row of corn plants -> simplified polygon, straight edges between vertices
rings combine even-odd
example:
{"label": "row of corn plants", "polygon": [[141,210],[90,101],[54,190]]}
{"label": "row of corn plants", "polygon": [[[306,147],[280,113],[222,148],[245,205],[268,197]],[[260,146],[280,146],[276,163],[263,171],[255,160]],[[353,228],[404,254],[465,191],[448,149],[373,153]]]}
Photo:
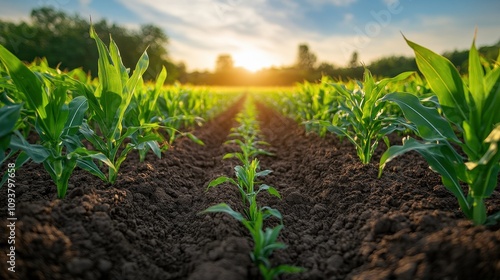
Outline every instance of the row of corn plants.
{"label": "row of corn plants", "polygon": [[[276,94],[266,99],[269,104],[303,123],[309,128],[315,128],[322,135],[327,131],[337,134],[344,139],[348,139],[354,146],[360,161],[364,164],[370,163],[378,143],[383,140],[389,149],[381,156],[379,166],[379,178],[387,162],[408,151],[415,151],[421,154],[432,169],[441,175],[443,185],[455,196],[464,215],[476,224],[494,224],[500,219],[500,212],[487,216],[485,200],[491,196],[498,183],[498,175],[500,168],[500,151],[497,146],[500,140],[500,53],[497,61],[487,61],[480,57],[473,41],[469,55],[469,72],[467,76],[461,77],[450,61],[426,48],[408,40],[407,43],[414,51],[418,68],[425,80],[416,73],[409,72],[377,81],[366,68],[363,81],[350,81],[346,83],[337,83],[325,78],[317,85],[306,83],[299,86],[294,94]],[[402,145],[389,146],[387,135],[396,132],[405,135]],[[462,189],[461,182],[468,186],[467,193]]]}
{"label": "row of corn plants", "polygon": [[[254,245],[251,257],[264,279],[274,279],[283,273],[297,273],[303,270],[295,266],[285,265],[274,266],[270,259],[274,250],[287,248],[285,244],[277,241],[280,232],[283,228],[282,214],[277,210],[268,206],[260,206],[257,199],[260,192],[266,192],[275,197],[281,198],[279,192],[273,187],[261,182],[260,179],[271,173],[271,170],[260,170],[258,155],[272,155],[261,147],[269,144],[260,139],[259,125],[256,119],[256,110],[252,101],[247,99],[243,111],[237,115],[238,127],[232,129],[231,138],[227,142],[238,146],[239,151],[225,154],[222,159],[237,158],[241,165],[234,166],[235,178],[224,176],[220,176],[209,183],[207,190],[225,183],[229,183],[235,186],[241,197],[242,212],[235,211],[227,203],[221,203],[208,208],[202,213],[226,213],[240,222],[250,232]],[[277,226],[264,228],[264,222],[270,218],[275,218],[280,222]]]}
{"label": "row of corn plants", "polygon": [[109,48],[101,40],[91,26],[90,35],[95,41],[99,52],[98,67],[98,79],[93,79],[80,69],[67,72],[49,68],[45,60],[40,60],[29,66],[25,65],[14,55],[0,45],[0,137],[1,162],[15,158],[15,167],[19,168],[29,161],[42,164],[56,185],[58,198],[63,198],[66,194],[70,177],[76,167],[83,169],[109,183],[115,183],[121,166],[131,151],[137,150],[141,161],[145,159],[146,153],[151,150],[158,158],[178,136],[186,136],[202,144],[194,135],[180,131],[201,120],[205,113],[214,114],[223,98],[213,94],[198,93],[179,86],[167,88],[163,86],[167,74],[164,68],[153,83],[144,83],[142,76],[148,68],[149,60],[146,50],[140,57],[133,72],[123,65],[118,47],[111,38]]}

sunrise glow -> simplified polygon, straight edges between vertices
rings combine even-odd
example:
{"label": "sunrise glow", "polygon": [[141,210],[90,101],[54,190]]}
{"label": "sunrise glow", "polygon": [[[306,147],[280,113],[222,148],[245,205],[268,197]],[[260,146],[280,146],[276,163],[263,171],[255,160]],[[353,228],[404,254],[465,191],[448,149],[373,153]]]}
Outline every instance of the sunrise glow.
{"label": "sunrise glow", "polygon": [[263,68],[271,66],[270,62],[271,62],[269,55],[261,51],[253,49],[249,49],[238,52],[233,55],[234,62],[236,67],[240,67],[244,68],[249,71],[255,72]]}

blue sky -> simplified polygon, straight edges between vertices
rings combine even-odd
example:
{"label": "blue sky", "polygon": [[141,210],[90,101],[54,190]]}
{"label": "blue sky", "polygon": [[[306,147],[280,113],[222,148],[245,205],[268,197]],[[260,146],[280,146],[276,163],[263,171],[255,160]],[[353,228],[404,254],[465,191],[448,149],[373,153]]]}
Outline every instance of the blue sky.
{"label": "blue sky", "polygon": [[360,61],[367,63],[386,55],[412,55],[411,49],[404,42],[401,33],[411,40],[439,52],[470,47],[476,26],[478,28],[477,45],[494,44],[500,40],[500,0],[443,0],[439,1],[423,0],[305,0],[299,1],[277,0],[163,0],[0,0],[0,20],[28,20],[31,9],[43,6],[51,6],[84,17],[101,18],[133,28],[149,22],[160,26],[170,38],[169,50],[172,60],[185,62],[189,70],[213,69],[218,55],[226,52],[232,55],[236,65],[252,69],[263,67],[289,65],[294,63],[299,43],[307,43],[320,62],[328,62],[340,66],[346,65],[353,51],[358,51]]}

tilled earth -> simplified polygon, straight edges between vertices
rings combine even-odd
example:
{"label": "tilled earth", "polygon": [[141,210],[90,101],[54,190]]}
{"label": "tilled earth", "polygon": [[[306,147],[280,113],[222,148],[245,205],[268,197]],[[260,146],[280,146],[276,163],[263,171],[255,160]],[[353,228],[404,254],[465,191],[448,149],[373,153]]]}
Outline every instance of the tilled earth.
{"label": "tilled earth", "polygon": [[[117,183],[110,185],[80,170],[76,171],[71,179],[67,197],[62,200],[56,199],[56,190],[49,176],[40,165],[29,164],[16,173],[16,273],[7,271],[8,227],[2,226],[0,279],[259,279],[258,272],[250,260],[251,240],[243,226],[229,216],[221,214],[202,214],[198,213],[214,204],[225,202],[238,209],[239,195],[234,187],[227,185],[205,191],[209,181],[221,175],[232,175],[236,161],[222,159],[223,154],[235,148],[224,144],[241,104],[237,104],[223,114],[193,132],[206,144],[202,146],[181,138],[159,159],[151,155],[141,164],[136,153],[132,153],[122,166]],[[395,159],[387,165],[382,178],[377,178],[377,163],[386,146],[381,144],[371,164],[364,166],[360,163],[351,144],[330,134],[323,138],[305,132],[302,126],[259,104],[259,117],[263,138],[271,144],[268,148],[276,156],[260,156],[261,168],[274,171],[263,182],[277,188],[282,196],[282,200],[265,195],[261,197],[261,204],[277,208],[283,214],[285,227],[279,239],[289,247],[273,254],[273,263],[303,266],[307,272],[295,275],[285,275],[282,279],[500,279],[500,227],[473,226],[460,212],[457,201],[442,185],[439,176],[428,169],[428,165],[418,154],[410,153]],[[7,192],[4,186],[0,191],[0,211],[2,219],[7,223]],[[500,195],[496,191],[488,203],[490,213],[500,212]],[[401,141],[395,136],[392,141],[396,144]]]}

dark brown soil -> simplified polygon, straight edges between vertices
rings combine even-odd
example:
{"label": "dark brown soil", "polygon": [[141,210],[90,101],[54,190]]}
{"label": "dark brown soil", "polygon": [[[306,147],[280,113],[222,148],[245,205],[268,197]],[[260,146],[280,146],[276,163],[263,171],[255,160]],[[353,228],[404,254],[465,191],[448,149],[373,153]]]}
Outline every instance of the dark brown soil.
{"label": "dark brown soil", "polygon": [[[221,159],[232,148],[223,144],[231,127],[235,125],[233,118],[239,108],[239,104],[194,132],[206,145],[201,146],[182,138],[160,159],[151,155],[141,164],[136,153],[132,153],[123,165],[117,183],[112,186],[80,170],[75,171],[66,199],[57,200],[55,187],[41,165],[29,164],[16,174],[16,273],[7,272],[7,227],[1,227],[0,279],[259,279],[249,256],[252,244],[247,232],[238,222],[224,214],[198,214],[205,208],[224,201],[237,209],[239,197],[235,189],[226,185],[205,192],[208,182],[220,175],[232,175],[235,161]],[[377,179],[377,162],[385,147],[380,146],[372,164],[364,166],[360,163],[351,144],[332,135],[323,138],[307,133],[295,122],[259,105],[262,133],[275,157],[260,156],[261,168],[274,170],[264,181],[281,191],[282,199],[262,195],[261,203],[277,208],[283,213],[285,226],[280,238],[289,248],[274,253],[273,260],[276,264],[287,263],[304,267],[308,271],[295,275],[287,275],[282,279],[500,279],[500,232],[498,227],[473,226],[460,212],[455,198],[442,186],[439,176],[432,172],[418,154],[407,154],[389,163],[381,179]],[[0,190],[0,217],[7,217],[7,192],[5,187]],[[500,210],[500,195],[496,191],[488,204],[490,214]]]}

